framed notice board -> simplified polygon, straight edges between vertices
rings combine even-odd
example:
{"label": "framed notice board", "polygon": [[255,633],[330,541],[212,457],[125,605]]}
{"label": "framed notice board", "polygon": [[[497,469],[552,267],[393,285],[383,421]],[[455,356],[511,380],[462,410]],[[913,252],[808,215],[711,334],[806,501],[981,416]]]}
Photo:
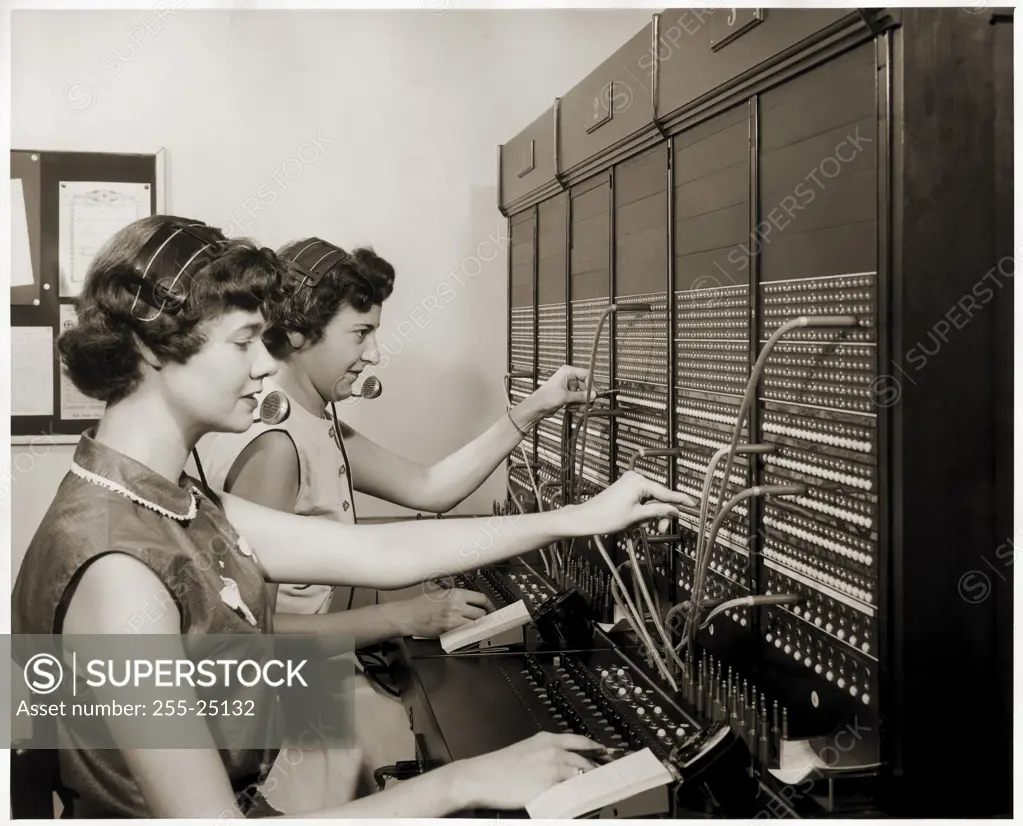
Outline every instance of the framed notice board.
{"label": "framed notice board", "polygon": [[97,424],[104,405],[81,395],[61,371],[55,343],[64,328],[77,322],[74,304],[88,266],[98,247],[123,226],[144,216],[166,212],[164,190],[166,151],[151,154],[115,154],[16,150],[11,152],[12,238],[11,325],[12,346],[11,443],[24,444],[45,435],[48,443],[75,443],[82,432]]}

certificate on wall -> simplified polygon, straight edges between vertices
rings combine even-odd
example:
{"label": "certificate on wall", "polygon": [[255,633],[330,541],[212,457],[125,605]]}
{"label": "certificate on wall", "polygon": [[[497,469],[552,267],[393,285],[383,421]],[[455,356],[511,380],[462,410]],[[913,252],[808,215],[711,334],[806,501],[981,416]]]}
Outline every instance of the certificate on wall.
{"label": "certificate on wall", "polygon": [[[99,419],[105,411],[105,402],[95,400],[81,393],[74,385],[65,372],[60,370],[60,420],[92,420]],[[60,333],[75,326],[77,322],[76,310],[72,304],[62,303],[60,307]]]}
{"label": "certificate on wall", "polygon": [[59,297],[74,297],[80,294],[89,265],[101,247],[118,231],[134,221],[152,214],[149,184],[113,182],[60,181],[59,186]]}
{"label": "certificate on wall", "polygon": [[51,327],[33,327],[11,326],[12,353],[11,394],[11,416],[50,416],[53,412],[53,332]]}

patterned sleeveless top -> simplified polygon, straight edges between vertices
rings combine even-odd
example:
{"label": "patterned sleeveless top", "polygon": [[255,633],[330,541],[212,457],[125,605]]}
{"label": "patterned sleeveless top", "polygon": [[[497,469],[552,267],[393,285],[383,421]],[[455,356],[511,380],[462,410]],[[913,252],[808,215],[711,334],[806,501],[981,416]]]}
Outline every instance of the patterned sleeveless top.
{"label": "patterned sleeveless top", "polygon": [[[126,554],[142,562],[160,579],[181,612],[181,634],[272,634],[272,610],[268,603],[264,580],[249,547],[229,523],[219,501],[208,497],[196,481],[184,474],[176,485],[140,463],[94,440],[95,428],[82,435],[73,462],[26,553],[12,595],[12,633],[17,634],[60,634],[65,611],[80,573],[97,558],[111,552]],[[76,736],[58,721],[58,736],[71,747],[58,750],[62,798],[72,817],[147,817],[151,814],[119,751],[111,749],[74,748]],[[250,791],[266,776],[277,754],[272,734],[265,749],[219,749],[221,758],[236,794]],[[278,703],[271,693],[255,704],[260,713],[253,717],[206,718],[212,730],[223,732],[225,726],[253,727],[252,731],[277,732]]]}

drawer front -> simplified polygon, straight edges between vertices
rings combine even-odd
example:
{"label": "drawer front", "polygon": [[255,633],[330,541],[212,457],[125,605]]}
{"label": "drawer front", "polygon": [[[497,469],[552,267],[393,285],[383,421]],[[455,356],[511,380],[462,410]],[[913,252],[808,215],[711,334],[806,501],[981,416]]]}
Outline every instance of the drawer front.
{"label": "drawer front", "polygon": [[502,147],[500,160],[501,206],[505,207],[545,185],[555,181],[555,139],[556,135],[555,110],[553,104],[545,113]]}
{"label": "drawer front", "polygon": [[663,117],[711,92],[720,86],[755,68],[831,25],[857,12],[851,9],[830,8],[812,9],[743,8],[739,9],[724,8],[713,10],[692,8],[666,10],[660,14],[657,42],[643,58],[648,75],[655,61],[654,50],[659,67],[658,117]]}

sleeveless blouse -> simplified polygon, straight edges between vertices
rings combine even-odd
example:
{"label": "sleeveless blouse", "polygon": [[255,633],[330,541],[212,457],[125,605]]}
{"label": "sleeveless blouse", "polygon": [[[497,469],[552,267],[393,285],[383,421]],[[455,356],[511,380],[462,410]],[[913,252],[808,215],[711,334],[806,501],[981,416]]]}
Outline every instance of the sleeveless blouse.
{"label": "sleeveless blouse", "polygon": [[[269,634],[274,629],[264,581],[250,548],[229,523],[219,501],[207,495],[196,481],[183,473],[177,486],[142,464],[94,440],[95,428],[82,435],[69,473],[65,476],[27,551],[12,594],[12,633],[17,634],[60,634],[64,610],[79,576],[92,561],[111,552],[125,554],[142,562],[160,579],[180,610],[182,635],[213,634]],[[75,734],[57,720],[58,735],[67,747],[58,751],[61,792],[73,817],[147,817],[151,814],[119,751],[112,749],[75,748]],[[256,717],[205,718],[212,730],[239,732],[251,725],[252,740],[256,731],[271,732],[265,748],[224,748],[219,750],[226,772],[244,811],[253,800],[252,791],[270,769],[277,752],[272,733],[279,730],[279,706],[273,693],[259,697]],[[253,689],[239,688],[250,700]]]}
{"label": "sleeveless blouse", "polygon": [[[254,422],[249,429],[241,433],[209,433],[202,438],[197,447],[205,476],[211,487],[222,490],[237,458],[255,439],[267,432],[280,431],[287,433],[295,447],[299,466],[299,486],[294,507],[294,514],[326,518],[348,524],[355,524],[354,494],[350,469],[340,433],[336,434],[333,419],[313,414],[288,396],[290,414],[284,421],[275,425],[263,424],[258,417],[258,405]],[[329,608],[333,589],[329,586],[301,584],[280,584],[276,609],[286,613],[310,614],[325,613]],[[268,392],[284,392],[272,379],[266,378],[260,395],[257,400],[260,405]]]}

